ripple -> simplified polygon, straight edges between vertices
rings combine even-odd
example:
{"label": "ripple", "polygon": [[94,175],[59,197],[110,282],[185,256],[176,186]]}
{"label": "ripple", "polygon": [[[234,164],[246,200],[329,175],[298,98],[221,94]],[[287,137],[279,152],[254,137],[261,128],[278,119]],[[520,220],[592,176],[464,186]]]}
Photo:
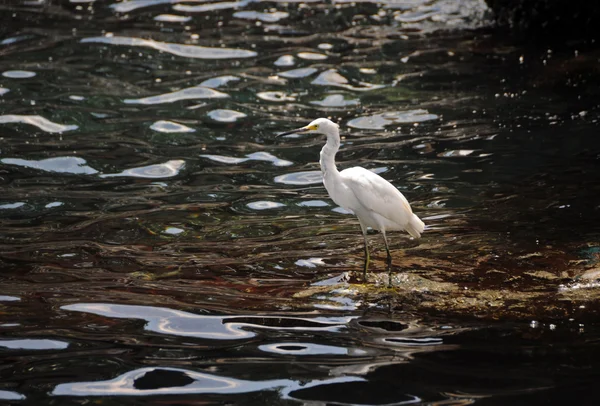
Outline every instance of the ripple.
{"label": "ripple", "polygon": [[307,77],[317,72],[317,69],[313,68],[298,68],[300,69],[296,69],[279,73],[279,77],[280,76],[287,78],[302,78]]}
{"label": "ripple", "polygon": [[298,203],[298,206],[307,207],[325,207],[330,205],[326,202],[321,200],[308,200],[310,201],[305,201]]}
{"label": "ripple", "polygon": [[151,125],[150,128],[155,131],[165,133],[182,133],[195,132],[196,130],[192,128],[186,126],[172,121],[159,120]]}
{"label": "ripple", "polygon": [[228,98],[229,95],[207,87],[201,86],[192,87],[169,93],[138,99],[125,99],[123,103],[130,104],[139,104],[150,105],[155,104],[170,103],[182,100],[195,99],[213,99]]}
{"label": "ripple", "polygon": [[[15,202],[17,203],[12,203],[0,204],[0,210],[13,209],[19,208],[25,206],[26,203],[24,202]],[[1,299],[1,295],[0,297]]]}
{"label": "ripple", "polygon": [[325,264],[322,259],[323,258],[309,258],[307,259],[300,259],[295,262],[295,265],[303,267],[314,268],[318,266],[324,266]]}
{"label": "ripple", "polygon": [[438,337],[410,338],[412,337],[385,337],[380,340],[388,344],[394,344],[398,345],[419,347],[428,346],[437,346],[443,344],[443,339]]}
{"label": "ripple", "polygon": [[293,342],[279,343],[263,345],[258,347],[261,351],[285,355],[347,355],[362,356],[367,355],[367,352],[363,350],[352,351],[347,348],[334,346],[309,343]]}
{"label": "ripple", "polygon": [[162,4],[169,4],[176,3],[182,0],[128,0],[120,2],[111,4],[110,7],[115,11],[121,13],[125,13],[141,8],[149,7]]}
{"label": "ripple", "polygon": [[154,17],[154,20],[163,22],[167,22],[180,23],[187,22],[191,20],[190,16],[175,15],[169,14],[162,14]]}
{"label": "ripple", "polygon": [[291,161],[284,160],[277,157],[267,152],[262,151],[249,154],[247,154],[245,158],[240,158],[220,155],[216,155],[204,154],[199,156],[207,158],[220,163],[231,164],[237,164],[252,160],[259,161],[265,161],[273,163],[273,165],[282,167],[285,166],[289,166],[293,164]]}
{"label": "ripple", "polygon": [[349,215],[353,215],[354,214],[353,211],[346,209],[342,207],[337,207],[333,209],[332,210],[332,211],[337,213]]}
{"label": "ripple", "polygon": [[186,230],[176,227],[167,227],[164,231],[165,234],[174,235],[178,235],[184,232]]}
{"label": "ripple", "polygon": [[343,328],[351,321],[352,317],[340,317],[311,319],[305,318],[269,316],[218,316],[195,314],[187,312],[160,307],[128,305],[97,303],[80,303],[60,307],[64,310],[83,312],[114,318],[141,319],[146,321],[145,330],[171,335],[220,340],[232,340],[249,339],[255,337],[256,333],[248,329],[272,329],[280,331],[290,330],[313,331],[338,331]]}
{"label": "ripple", "polygon": [[282,183],[290,185],[301,185],[322,184],[322,175],[320,171],[303,171],[301,172],[294,172],[278,176],[274,178],[274,181],[278,183]]}
{"label": "ripple", "polygon": [[64,205],[64,203],[59,201],[54,201],[56,202],[52,202],[45,205],[45,208],[50,208],[59,207]]}
{"label": "ripple", "polygon": [[314,79],[311,83],[316,85],[340,87],[345,89],[357,91],[365,91],[383,88],[386,85],[378,85],[372,84],[365,82],[361,82],[357,83],[361,86],[356,86],[349,84],[348,79],[341,75],[334,69],[330,69],[326,71],[321,73],[318,77]]}
{"label": "ripple", "polygon": [[290,55],[281,55],[274,63],[275,66],[283,67],[292,66],[295,64],[295,60],[294,56]]}
{"label": "ripple", "polygon": [[248,58],[256,56],[256,52],[248,50],[227,48],[218,48],[162,42],[133,37],[126,37],[114,36],[112,37],[101,36],[95,37],[85,38],[80,41],[83,43],[103,43],[112,45],[135,46],[147,47],[182,57],[204,59],[225,59]]}
{"label": "ripple", "polygon": [[19,70],[13,70],[9,71],[6,71],[2,73],[2,77],[3,76],[7,78],[12,78],[19,79],[30,78],[36,76],[35,72]]}
{"label": "ripple", "polygon": [[234,13],[233,16],[237,18],[252,20],[259,20],[265,22],[277,22],[288,17],[290,13],[278,11],[266,13],[262,12],[250,11],[240,11]]}
{"label": "ripple", "polygon": [[19,297],[11,296],[0,295],[0,301],[20,301],[21,299]]}
{"label": "ripple", "polygon": [[23,400],[27,397],[17,392],[12,391],[0,390],[0,400]]}
{"label": "ripple", "polygon": [[386,125],[421,122],[438,119],[437,115],[429,113],[428,110],[418,109],[416,110],[411,110],[399,112],[389,112],[368,116],[361,117],[350,120],[347,125],[350,127],[361,129],[375,129],[379,130],[384,129]]}
{"label": "ripple", "polygon": [[296,55],[300,58],[307,60],[324,60],[328,58],[328,56],[323,54],[310,52],[301,52]]}
{"label": "ripple", "polygon": [[395,16],[394,19],[399,22],[410,23],[419,22],[427,19],[439,14],[439,10],[433,9],[418,11],[408,11],[401,14]]}
{"label": "ripple", "polygon": [[168,178],[177,176],[181,170],[185,165],[185,160],[171,160],[164,163],[128,169],[120,173],[99,175],[103,178],[114,177],[126,177],[147,178],[151,179]]}
{"label": "ripple", "polygon": [[471,154],[476,151],[472,150],[461,149],[459,150],[451,150],[442,152],[437,155],[439,157],[465,157],[471,155]]}
{"label": "ripple", "polygon": [[260,99],[268,101],[279,102],[283,102],[296,101],[295,97],[287,95],[286,93],[279,91],[268,91],[264,92],[259,92],[257,95]]}
{"label": "ripple", "polygon": [[201,86],[209,88],[215,88],[223,86],[232,81],[239,81],[240,79],[241,78],[235,76],[229,75],[224,75],[226,76],[221,76],[208,79],[202,82],[200,85]]}
{"label": "ripple", "polygon": [[346,100],[343,95],[337,94],[326,96],[323,100],[317,101],[311,101],[310,104],[318,105],[324,107],[341,107],[352,106],[360,104],[360,102],[358,99],[354,99]]}
{"label": "ripple", "polygon": [[61,341],[56,340],[44,339],[8,339],[10,340],[0,339],[0,347],[11,349],[41,350],[49,350],[66,349],[69,345],[69,343]]}
{"label": "ripple", "polygon": [[66,173],[77,174],[96,174],[98,171],[87,165],[84,159],[77,157],[66,156],[68,157],[57,157],[39,160],[28,160],[16,158],[4,158],[0,160],[4,164],[14,165],[47,171],[48,172]]}
{"label": "ripple", "polygon": [[246,394],[256,392],[272,391],[281,392],[283,398],[290,399],[290,392],[326,385],[364,381],[364,378],[348,377],[339,377],[313,381],[295,381],[287,379],[252,381],[178,368],[156,367],[144,367],[127,372],[113,379],[102,381],[64,383],[56,386],[52,392],[53,396],[136,396],[198,394]]}
{"label": "ripple", "polygon": [[53,122],[41,116],[37,115],[2,115],[0,118],[0,124],[13,123],[18,123],[29,124],[35,126],[39,128],[43,131],[50,133],[58,133],[75,130],[79,127],[76,125],[64,125]]}
{"label": "ripple", "polygon": [[184,5],[178,4],[172,7],[174,10],[186,12],[197,13],[210,11],[230,9],[241,8],[246,6],[251,0],[242,0],[244,1],[222,2],[212,2],[207,4],[195,5]]}
{"label": "ripple", "polygon": [[274,209],[278,208],[285,207],[285,204],[277,202],[267,201],[254,201],[256,202],[251,202],[246,205],[249,208],[255,210],[265,210]]}
{"label": "ripple", "polygon": [[206,114],[212,119],[219,122],[230,123],[235,122],[240,119],[248,116],[241,112],[225,109],[215,109]]}

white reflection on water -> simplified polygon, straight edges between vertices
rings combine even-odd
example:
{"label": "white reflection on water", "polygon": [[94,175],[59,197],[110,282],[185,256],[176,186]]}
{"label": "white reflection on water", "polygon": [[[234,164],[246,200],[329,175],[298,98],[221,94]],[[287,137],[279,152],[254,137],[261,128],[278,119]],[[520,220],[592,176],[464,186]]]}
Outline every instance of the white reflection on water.
{"label": "white reflection on water", "polygon": [[235,122],[239,119],[246,117],[247,115],[244,113],[232,110],[224,109],[218,109],[208,112],[207,115],[213,120],[226,123],[230,123]]}
{"label": "white reflection on water", "polygon": [[0,342],[0,347],[11,349],[39,350],[45,350],[66,349],[69,345],[69,343],[57,340],[43,339],[2,339]]}
{"label": "white reflection on water", "polygon": [[308,356],[313,355],[333,355],[356,356],[364,356],[368,352],[360,349],[353,349],[342,347],[302,342],[286,342],[284,343],[279,343],[262,345],[257,348],[265,352],[287,355],[304,355]]}
{"label": "white reflection on water", "polygon": [[204,154],[200,156],[211,160],[217,162],[227,164],[237,164],[242,163],[248,161],[264,161],[273,163],[273,165],[278,166],[289,166],[293,164],[291,161],[284,160],[277,157],[267,152],[262,151],[248,154],[247,154],[245,158],[240,158],[221,155],[216,155]]}
{"label": "white reflection on water", "polygon": [[315,85],[339,87],[342,88],[355,91],[365,91],[379,89],[385,87],[385,85],[377,85],[365,82],[358,82],[359,86],[355,86],[350,84],[347,78],[338,73],[336,69],[330,69],[323,72],[317,77],[311,83]]}
{"label": "white reflection on water", "polygon": [[[324,385],[364,381],[364,378],[348,377],[331,378],[323,380],[314,380],[309,382],[284,379],[253,381],[239,379],[177,368],[160,368],[146,367],[127,372],[111,380],[92,382],[79,382],[59,384],[52,390],[52,395],[59,396],[136,396],[215,393],[224,394],[247,393],[269,390],[280,391],[284,397],[289,397],[289,394],[295,390]],[[178,378],[182,383],[177,386],[159,386],[160,379],[153,379],[153,387],[140,389],[135,384],[143,382],[146,375],[150,376],[170,378]]]}
{"label": "white reflection on water", "polygon": [[229,95],[207,87],[199,86],[195,86],[173,92],[137,99],[125,99],[123,103],[130,104],[139,104],[150,105],[155,104],[170,103],[182,100],[195,99],[211,99],[228,98]]}
{"label": "white reflection on water", "polygon": [[295,64],[295,58],[291,55],[281,55],[274,63],[275,66],[285,67],[292,66]]}
{"label": "white reflection on water", "polygon": [[[14,203],[10,203],[0,204],[0,210],[12,209],[16,209],[25,206],[25,202],[16,202]],[[2,300],[2,296],[0,296],[0,300]]]}
{"label": "white reflection on water", "polygon": [[324,107],[343,107],[352,106],[360,104],[359,99],[352,99],[346,100],[343,95],[339,94],[327,95],[323,100],[317,101],[311,101],[310,104],[318,105]]}
{"label": "white reflection on water", "polygon": [[82,39],[81,43],[101,43],[113,45],[132,46],[138,46],[152,48],[160,51],[187,58],[210,59],[224,59],[247,58],[253,57],[258,54],[253,51],[240,49],[207,47],[195,45],[162,42],[133,37],[107,36],[100,36],[98,37],[91,37]]}
{"label": "white reflection on water", "polygon": [[178,23],[187,22],[191,20],[190,16],[175,15],[169,14],[162,14],[157,16],[156,17],[155,15],[154,20],[164,22],[171,22]]}
{"label": "white reflection on water", "polygon": [[259,20],[265,22],[277,22],[289,16],[289,13],[280,11],[268,12],[246,11],[234,12],[233,16],[237,18],[252,20]]}
{"label": "white reflection on water", "polygon": [[421,109],[412,110],[389,112],[367,116],[360,117],[350,120],[347,125],[352,128],[380,130],[385,128],[385,126],[395,124],[412,123],[428,121],[437,119],[440,116],[430,113],[427,110]]}
{"label": "white reflection on water", "polygon": [[202,86],[209,88],[215,88],[223,86],[232,81],[239,81],[240,79],[239,77],[230,75],[224,75],[226,76],[221,76],[208,79],[199,84]]}
{"label": "white reflection on water", "polygon": [[254,210],[266,210],[271,209],[280,208],[285,206],[285,204],[277,202],[267,201],[254,201],[256,202],[251,202],[246,205],[248,207]]}
{"label": "white reflection on water", "polygon": [[275,177],[274,181],[278,183],[282,183],[290,185],[305,185],[318,184],[322,183],[322,175],[320,171],[303,171],[301,172],[295,172],[282,175]]}
{"label": "white reflection on water", "polygon": [[39,160],[28,160],[16,158],[4,158],[0,161],[5,164],[15,165],[25,167],[51,172],[79,174],[93,174],[98,173],[98,171],[87,165],[85,159],[78,157],[73,157],[69,156],[67,157],[57,157]]}
{"label": "white reflection on water", "polygon": [[196,130],[192,128],[186,126],[175,122],[163,120],[159,120],[151,125],[150,128],[155,131],[165,133],[182,133],[195,132]]}
{"label": "white reflection on water", "polygon": [[33,125],[48,133],[59,133],[74,130],[79,127],[76,125],[65,125],[56,123],[49,120],[41,116],[37,115],[14,115],[4,115],[0,116],[0,124],[11,123],[20,123]]}
{"label": "white reflection on water", "polygon": [[35,72],[19,70],[12,70],[10,71],[6,71],[2,73],[2,77],[3,76],[7,78],[21,79],[30,78],[36,76]]}
{"label": "white reflection on water", "polygon": [[[257,334],[249,329],[315,331],[321,331],[336,332],[345,327],[354,317],[310,318],[264,316],[257,317],[251,316],[217,316],[201,315],[167,308],[148,306],[125,305],[104,303],[81,303],[63,306],[60,309],[95,314],[115,318],[142,319],[148,321],[144,329],[162,334],[220,340],[236,340],[253,338]],[[276,326],[265,325],[265,320],[277,320]],[[289,326],[282,326],[280,320],[285,320]]]}
{"label": "white reflection on water", "polygon": [[122,172],[113,174],[104,174],[99,176],[103,178],[114,177],[127,177],[150,178],[167,178],[176,176],[185,165],[185,161],[181,160],[171,160],[164,163],[128,169]]}
{"label": "white reflection on water", "polygon": [[27,397],[17,392],[12,391],[0,390],[0,399],[3,400],[23,400]]}
{"label": "white reflection on water", "polygon": [[302,78],[307,77],[317,72],[317,69],[313,68],[298,68],[300,69],[296,69],[283,72],[279,73],[279,77],[280,76],[287,78]]}
{"label": "white reflection on water", "polygon": [[243,7],[247,5],[251,0],[241,0],[243,1],[223,2],[207,2],[206,4],[194,5],[185,5],[178,4],[172,7],[173,9],[178,11],[194,13],[198,13],[218,10],[231,9],[235,9]]}

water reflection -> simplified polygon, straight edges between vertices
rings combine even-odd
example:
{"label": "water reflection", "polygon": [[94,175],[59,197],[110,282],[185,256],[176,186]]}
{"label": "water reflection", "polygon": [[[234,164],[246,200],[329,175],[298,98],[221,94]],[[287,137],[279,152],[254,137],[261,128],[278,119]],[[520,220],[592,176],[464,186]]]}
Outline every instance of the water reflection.
{"label": "water reflection", "polygon": [[17,392],[12,391],[0,390],[0,399],[5,400],[23,400],[27,397]]}
{"label": "water reflection", "polygon": [[194,99],[214,99],[229,98],[227,94],[217,91],[213,89],[201,86],[194,86],[177,91],[159,95],[137,99],[125,99],[123,103],[130,104],[136,104],[151,105],[156,104],[171,103],[183,100]]}
{"label": "water reflection", "polygon": [[348,122],[349,127],[360,129],[383,130],[387,126],[392,124],[411,123],[416,123],[434,120],[438,118],[437,114],[432,114],[425,110],[419,109],[415,110],[412,110],[400,112],[389,112],[368,116],[361,117],[353,119]]}
{"label": "water reflection", "polygon": [[322,183],[322,175],[320,171],[304,171],[298,172],[290,173],[278,176],[274,178],[274,181],[278,183],[282,183],[290,185],[305,185],[318,184]]}
{"label": "water reflection", "polygon": [[29,160],[17,158],[4,158],[0,160],[4,164],[36,169],[49,172],[79,174],[87,174],[89,175],[98,173],[97,170],[87,165],[87,162],[83,159],[79,157],[57,157],[38,160]]}
{"label": "water reflection", "polygon": [[259,20],[265,22],[277,22],[288,17],[290,13],[280,11],[276,11],[267,13],[263,12],[264,13],[253,11],[240,11],[234,13],[233,16],[237,18],[253,20]]}
{"label": "water reflection", "polygon": [[186,126],[172,121],[161,120],[151,124],[150,128],[156,131],[164,133],[178,133],[195,132],[196,130],[192,128]]}
{"label": "water reflection", "polygon": [[17,349],[24,350],[57,350],[66,349],[69,345],[69,343],[56,340],[44,339],[0,339],[0,347],[13,350]]}
{"label": "water reflection", "polygon": [[13,70],[9,71],[4,71],[2,74],[3,77],[17,79],[25,79],[30,78],[36,76],[35,72],[19,70]]}
{"label": "water reflection", "polygon": [[278,158],[267,152],[262,151],[258,152],[247,154],[245,158],[240,158],[228,156],[218,155],[203,154],[199,156],[212,160],[216,162],[227,164],[237,164],[249,161],[260,161],[271,162],[275,166],[279,166],[281,167],[293,165],[293,162]]}
{"label": "water reflection", "polygon": [[158,307],[123,305],[99,303],[83,303],[63,306],[63,310],[91,313],[108,317],[121,318],[142,319],[147,322],[145,329],[157,333],[216,340],[235,340],[248,339],[256,336],[255,329],[272,329],[293,331],[334,332],[342,329],[353,317],[341,318],[313,318],[315,319],[270,316],[264,317],[211,316],[194,314],[182,311]]}
{"label": "water reflection", "polygon": [[132,177],[139,178],[158,179],[174,177],[178,175],[185,165],[185,161],[181,160],[172,160],[164,163],[127,169],[119,173],[109,174],[103,174],[99,176],[103,178],[118,177]]}
{"label": "water reflection", "polygon": [[247,115],[241,112],[232,110],[224,109],[216,109],[218,110],[213,110],[207,113],[210,118],[216,121],[226,123],[232,123],[237,121],[242,118],[247,117]]}
{"label": "water reflection", "polygon": [[256,56],[257,52],[240,49],[216,48],[193,45],[180,44],[174,43],[168,43],[132,37],[105,36],[101,37],[91,37],[82,39],[81,43],[100,43],[112,45],[146,47],[178,56],[187,58],[214,59],[249,58]]}
{"label": "water reflection", "polygon": [[176,368],[141,368],[129,372],[107,381],[60,384],[53,390],[52,395],[59,396],[119,396],[140,396],[174,394],[191,394],[214,393],[224,394],[249,393],[269,390],[274,391],[281,391],[284,396],[303,387],[312,387],[324,385],[362,381],[362,378],[336,378],[305,383],[284,379],[257,381],[243,380],[211,374]]}
{"label": "water reflection", "polygon": [[41,116],[37,115],[0,115],[0,124],[13,123],[18,123],[29,124],[37,127],[45,132],[52,133],[58,133],[75,130],[79,127],[76,125],[65,125],[56,123],[49,120]]}

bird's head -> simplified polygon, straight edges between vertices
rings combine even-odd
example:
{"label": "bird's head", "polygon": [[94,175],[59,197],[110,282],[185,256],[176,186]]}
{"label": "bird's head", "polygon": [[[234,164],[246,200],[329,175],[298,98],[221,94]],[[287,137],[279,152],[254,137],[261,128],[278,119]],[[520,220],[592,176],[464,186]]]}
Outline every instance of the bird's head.
{"label": "bird's head", "polygon": [[315,132],[329,136],[337,135],[339,138],[339,125],[330,120],[326,118],[319,118],[312,121],[311,123],[304,127],[283,133],[278,135],[280,136],[287,135],[295,133]]}

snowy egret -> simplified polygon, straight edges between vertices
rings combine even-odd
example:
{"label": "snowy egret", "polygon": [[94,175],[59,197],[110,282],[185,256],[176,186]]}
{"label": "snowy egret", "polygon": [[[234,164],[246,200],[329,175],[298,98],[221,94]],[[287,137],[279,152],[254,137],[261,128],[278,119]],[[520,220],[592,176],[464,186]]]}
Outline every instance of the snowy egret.
{"label": "snowy egret", "polygon": [[316,132],[327,136],[327,141],[320,153],[320,164],[322,172],[324,185],[331,199],[340,206],[353,212],[358,218],[364,239],[365,258],[364,267],[364,280],[366,280],[370,257],[367,238],[367,227],[381,231],[383,236],[387,253],[387,266],[390,287],[392,280],[392,259],[389,248],[386,231],[407,231],[413,238],[419,238],[424,229],[425,225],[412,211],[410,204],[400,191],[389,182],[380,176],[362,167],[352,167],[339,172],[335,163],[335,156],[340,147],[339,125],[325,118],[318,118],[305,127],[279,134],[281,136],[295,133]]}

